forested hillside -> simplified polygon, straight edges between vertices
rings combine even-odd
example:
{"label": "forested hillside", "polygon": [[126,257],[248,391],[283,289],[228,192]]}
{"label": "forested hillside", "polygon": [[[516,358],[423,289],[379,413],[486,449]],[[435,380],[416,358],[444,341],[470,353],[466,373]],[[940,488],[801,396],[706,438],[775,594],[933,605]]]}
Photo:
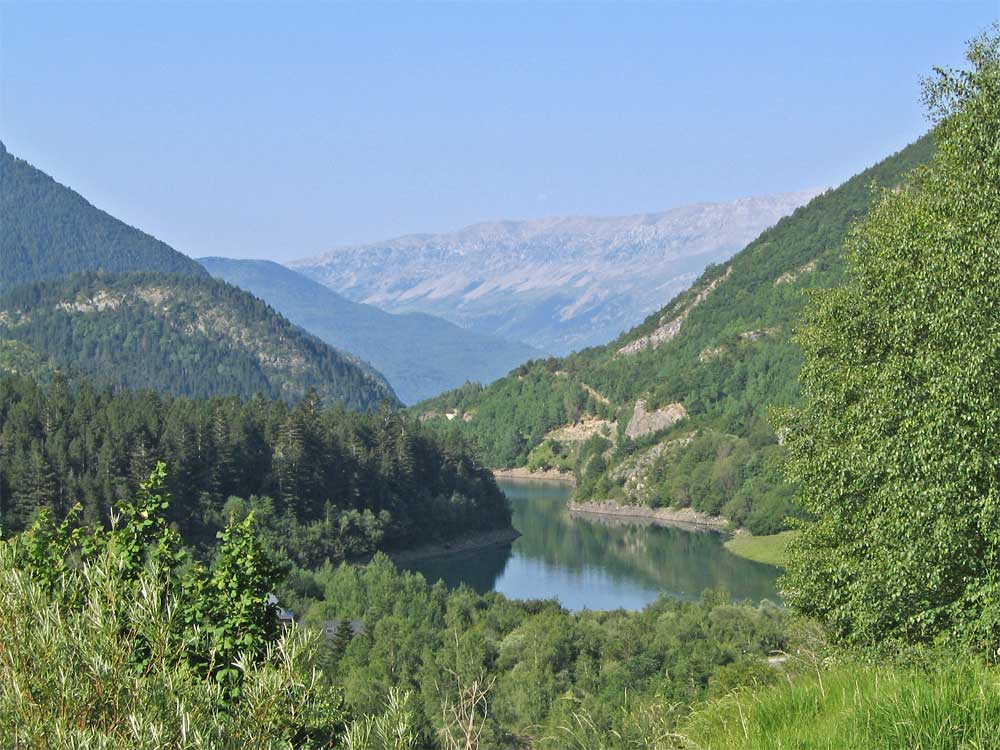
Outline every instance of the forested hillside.
{"label": "forested hillside", "polygon": [[67,372],[85,374],[115,386],[154,389],[166,394],[207,397],[237,394],[248,398],[259,393],[268,398],[295,401],[313,388],[324,403],[341,403],[352,409],[371,409],[383,401],[397,403],[392,389],[380,375],[360,360],[335,350],[285,320],[262,301],[241,290],[209,277],[155,274],[104,275],[91,273],[16,287],[0,295],[0,339],[14,340],[34,353],[35,360],[48,361]]}
{"label": "forested hillside", "polygon": [[329,288],[297,272],[273,262],[219,258],[204,258],[199,260],[212,275],[248,291],[264,300],[292,322],[301,326],[332,346],[352,353],[369,362],[387,378],[402,402],[411,404],[472,381],[487,383],[506,374],[516,366],[538,355],[538,351],[527,345],[464,329],[441,318],[420,313],[392,314],[371,305],[352,302]]}
{"label": "forested hillside", "polygon": [[818,197],[764,233],[726,264],[709,268],[693,286],[635,328],[609,344],[563,358],[531,362],[486,389],[472,384],[417,406],[414,411],[441,431],[455,430],[478,440],[490,465],[574,469],[578,478],[578,500],[598,499],[655,506],[681,506],[725,516],[758,532],[776,531],[795,509],[790,500],[793,489],[784,483],[779,466],[783,450],[768,418],[772,407],[797,403],[801,354],[791,340],[794,323],[806,300],[804,290],[835,285],[845,277],[841,247],[852,223],[867,214],[878,188],[895,186],[910,169],[927,161],[934,148],[929,134],[907,148]]}
{"label": "forested hillside", "polygon": [[165,517],[190,545],[214,546],[215,535],[232,513],[253,511],[295,564],[311,567],[383,549],[431,542],[466,532],[509,527],[510,515],[506,499],[461,441],[443,443],[398,412],[388,409],[364,416],[341,407],[323,408],[312,391],[294,407],[261,398],[176,399],[145,391],[112,392],[85,382],[76,386],[58,378],[45,388],[29,378],[6,375],[0,383],[0,528],[20,530],[44,507],[59,517],[81,502],[84,522],[103,523],[115,503],[132,496],[160,460],[170,467],[166,488],[173,498]]}
{"label": "forested hillside", "polygon": [[120,273],[135,271],[153,271],[206,277],[206,271],[191,259],[151,236],[124,223],[95,207],[73,190],[60,184],[43,172],[13,155],[0,142],[0,258],[0,292],[17,284],[53,278],[76,272],[93,271]]}

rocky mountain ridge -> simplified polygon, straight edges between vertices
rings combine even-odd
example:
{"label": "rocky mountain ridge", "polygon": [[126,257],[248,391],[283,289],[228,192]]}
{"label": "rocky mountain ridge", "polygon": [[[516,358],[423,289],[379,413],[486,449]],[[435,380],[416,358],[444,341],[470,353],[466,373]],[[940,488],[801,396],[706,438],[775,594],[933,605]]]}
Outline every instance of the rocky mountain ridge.
{"label": "rocky mountain ridge", "polygon": [[659,212],[617,217],[559,217],[521,221],[503,221],[475,224],[453,233],[409,235],[384,242],[338,248],[319,257],[295,262],[290,265],[353,300],[370,303],[394,312],[415,311],[438,315],[462,326],[525,342],[543,350],[560,354],[611,339],[665,303],[695,279],[707,265],[726,260],[759,233],[813,197],[818,191],[811,190],[745,199],[724,203],[701,203]]}

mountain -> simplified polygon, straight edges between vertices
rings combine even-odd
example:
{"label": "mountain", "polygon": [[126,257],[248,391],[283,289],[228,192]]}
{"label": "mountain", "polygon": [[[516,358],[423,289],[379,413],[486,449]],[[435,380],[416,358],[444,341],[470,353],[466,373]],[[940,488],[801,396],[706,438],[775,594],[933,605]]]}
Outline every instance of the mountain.
{"label": "mountain", "polygon": [[724,261],[767,227],[813,196],[815,190],[713,204],[699,204],[657,213],[611,218],[567,217],[477,224],[454,233],[411,235],[380,243],[339,248],[316,259],[298,261],[291,266],[352,299],[370,303],[394,312],[416,311],[440,316],[464,327],[528,343],[547,352],[562,353],[606,341],[654,310],[694,280],[709,263]]}
{"label": "mountain", "polygon": [[467,330],[440,318],[420,313],[392,314],[371,305],[354,302],[299,273],[272,262],[218,258],[204,258],[199,261],[210,273],[263,299],[294,323],[301,326],[332,346],[354,353],[370,363],[386,376],[403,403],[414,403],[471,381],[487,383],[507,373],[517,365],[539,355],[538,351],[526,345]]}
{"label": "mountain", "polygon": [[160,241],[94,207],[80,195],[9,152],[0,144],[0,347],[0,371],[30,373],[44,377],[55,369],[88,374],[100,381],[122,386],[152,388],[176,395],[262,395],[294,401],[314,387],[323,401],[341,403],[353,409],[367,409],[382,401],[398,402],[390,385],[365,362],[334,349],[291,324],[264,303],[248,293],[211,278],[200,264]]}
{"label": "mountain", "polygon": [[867,213],[875,197],[871,187],[896,188],[911,169],[928,161],[933,151],[932,135],[928,135],[889,158],[814,199],[766,231],[726,263],[709,267],[693,285],[635,328],[606,344],[565,357],[527,363],[489,387],[470,385],[416,406],[413,411],[443,432],[457,431],[477,439],[492,466],[573,469],[578,477],[576,500],[690,508],[714,515],[722,515],[761,534],[780,529],[794,509],[780,467],[784,449],[769,420],[772,408],[796,404],[801,353],[792,340],[793,327],[805,301],[804,289],[833,286],[845,278],[841,246],[852,224]]}
{"label": "mountain", "polygon": [[204,277],[208,274],[193,260],[153,237],[120,221],[90,204],[81,196],[23,160],[13,157],[0,142],[0,257],[0,290],[22,283],[54,278],[76,272],[102,270],[111,273],[138,271],[155,271]]}
{"label": "mountain", "polygon": [[110,275],[91,273],[16,287],[0,295],[0,339],[21,343],[21,361],[27,359],[24,348],[64,370],[91,375],[98,381],[131,388],[147,388],[174,395],[208,397],[234,394],[249,398],[257,394],[294,402],[313,388],[322,401],[360,410],[372,408],[382,401],[397,402],[391,386],[366,363],[336,350],[290,323],[249,293],[209,277],[157,274]]}

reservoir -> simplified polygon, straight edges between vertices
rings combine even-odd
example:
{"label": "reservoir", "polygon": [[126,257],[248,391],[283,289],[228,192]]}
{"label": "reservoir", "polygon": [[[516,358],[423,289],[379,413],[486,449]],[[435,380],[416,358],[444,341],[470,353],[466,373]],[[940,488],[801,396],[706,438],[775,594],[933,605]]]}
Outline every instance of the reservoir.
{"label": "reservoir", "polygon": [[493,547],[416,561],[402,567],[422,573],[431,583],[441,579],[452,589],[463,583],[481,593],[492,590],[516,599],[555,599],[571,610],[641,609],[660,595],[686,600],[696,600],[706,588],[726,588],[735,600],[779,600],[776,584],[779,569],[734,556],[722,545],[726,538],[718,533],[652,525],[642,519],[570,514],[566,506],[572,489],[558,483],[504,479],[497,481],[512,503],[513,525],[523,535],[508,547]]}

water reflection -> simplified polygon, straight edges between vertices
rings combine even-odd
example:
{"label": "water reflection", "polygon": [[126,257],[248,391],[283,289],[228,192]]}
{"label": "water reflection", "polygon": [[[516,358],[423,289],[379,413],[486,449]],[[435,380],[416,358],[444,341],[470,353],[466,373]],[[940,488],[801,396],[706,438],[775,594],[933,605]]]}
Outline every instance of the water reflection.
{"label": "water reflection", "polygon": [[737,599],[777,599],[776,588],[777,569],[732,556],[723,546],[723,538],[718,534],[664,527],[613,517],[570,514],[566,508],[569,490],[557,484],[506,480],[500,483],[513,505],[513,524],[523,534],[511,547],[480,550],[413,563],[408,568],[422,572],[429,580],[443,579],[451,588],[463,582],[480,592],[496,590],[514,598],[557,598],[570,609],[639,609],[662,593],[680,599],[696,599],[705,588],[723,586]]}

